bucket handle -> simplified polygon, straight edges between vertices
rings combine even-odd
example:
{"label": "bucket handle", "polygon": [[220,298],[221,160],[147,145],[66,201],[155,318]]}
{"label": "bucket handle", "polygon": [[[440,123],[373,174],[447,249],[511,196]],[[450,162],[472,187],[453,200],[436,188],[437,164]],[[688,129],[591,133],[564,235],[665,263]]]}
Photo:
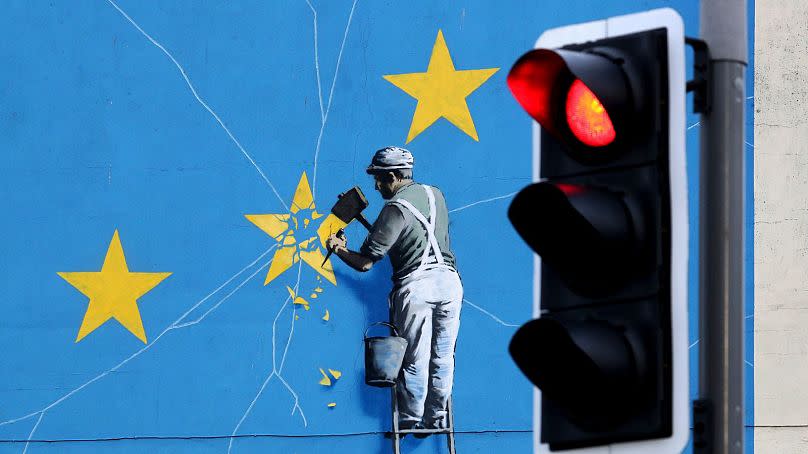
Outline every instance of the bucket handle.
{"label": "bucket handle", "polygon": [[377,325],[383,325],[388,327],[392,330],[395,337],[400,337],[397,328],[392,323],[386,322],[377,322],[373,323],[366,329],[364,333],[364,337],[367,338],[367,334],[369,329],[374,326]]}

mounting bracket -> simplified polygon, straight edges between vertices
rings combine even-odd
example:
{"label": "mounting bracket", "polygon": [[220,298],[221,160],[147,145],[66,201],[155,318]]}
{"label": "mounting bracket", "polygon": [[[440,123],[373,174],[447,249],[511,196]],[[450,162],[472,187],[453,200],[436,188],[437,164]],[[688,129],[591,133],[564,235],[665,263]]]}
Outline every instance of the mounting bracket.
{"label": "mounting bracket", "polygon": [[693,454],[713,454],[712,443],[712,406],[709,400],[705,399],[698,399],[693,401]]}
{"label": "mounting bracket", "polygon": [[693,113],[709,114],[711,109],[710,100],[710,82],[709,47],[705,41],[696,38],[686,37],[684,42],[694,50],[693,79],[686,82],[686,92],[694,92],[693,107]]}

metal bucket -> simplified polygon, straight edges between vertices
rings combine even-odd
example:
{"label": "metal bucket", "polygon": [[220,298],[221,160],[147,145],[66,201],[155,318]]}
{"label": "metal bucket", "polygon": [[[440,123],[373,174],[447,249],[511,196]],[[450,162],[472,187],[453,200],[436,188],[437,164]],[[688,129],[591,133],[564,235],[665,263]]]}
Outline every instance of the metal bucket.
{"label": "metal bucket", "polygon": [[[396,383],[402,364],[408,341],[399,336],[396,328],[393,324],[385,322],[377,322],[370,325],[364,333],[365,355],[365,383],[371,386],[380,387],[392,387]],[[375,325],[389,326],[395,336],[377,337],[367,337],[368,330]]]}

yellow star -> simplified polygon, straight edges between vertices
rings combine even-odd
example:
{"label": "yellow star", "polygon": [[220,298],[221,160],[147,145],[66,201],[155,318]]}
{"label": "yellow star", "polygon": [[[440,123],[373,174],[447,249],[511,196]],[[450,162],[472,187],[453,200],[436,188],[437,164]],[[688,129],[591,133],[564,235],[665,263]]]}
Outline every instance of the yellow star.
{"label": "yellow star", "polygon": [[313,196],[308,182],[307,175],[303,172],[295,192],[290,212],[285,214],[267,214],[245,215],[246,218],[274,239],[280,244],[273,257],[264,285],[268,284],[295,264],[302,260],[336,286],[336,280],[330,258],[322,267],[325,256],[323,252],[325,248],[325,241],[330,235],[346,225],[335,216],[331,214],[321,223],[318,229],[314,231],[312,222],[324,216],[316,212]]}
{"label": "yellow star", "polygon": [[475,140],[479,140],[467,103],[466,98],[496,72],[500,68],[493,68],[473,70],[456,70],[452,61],[441,30],[439,30],[430,59],[427,72],[383,76],[386,80],[418,100],[406,142],[408,143],[440,118],[445,118]]}
{"label": "yellow star", "polygon": [[117,229],[115,231],[109,246],[100,272],[58,272],[57,274],[90,299],[89,304],[75,342],[79,341],[113,317],[141,341],[148,343],[136,300],[148,292],[171,274],[166,272],[160,273],[129,272]]}

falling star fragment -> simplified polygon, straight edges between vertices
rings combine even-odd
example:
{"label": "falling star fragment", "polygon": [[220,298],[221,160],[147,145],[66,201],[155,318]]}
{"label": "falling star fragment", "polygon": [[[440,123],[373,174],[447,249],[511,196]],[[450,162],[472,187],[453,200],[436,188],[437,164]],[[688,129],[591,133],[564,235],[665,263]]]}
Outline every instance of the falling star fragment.
{"label": "falling star fragment", "polygon": [[301,297],[296,294],[294,290],[290,286],[286,286],[288,292],[293,301],[293,304],[302,305],[306,311],[310,310],[310,305],[308,301]]}
{"label": "falling star fragment", "polygon": [[322,378],[319,382],[320,385],[325,386],[329,386],[333,385],[331,380],[322,368],[319,369],[319,370],[322,376]]}

